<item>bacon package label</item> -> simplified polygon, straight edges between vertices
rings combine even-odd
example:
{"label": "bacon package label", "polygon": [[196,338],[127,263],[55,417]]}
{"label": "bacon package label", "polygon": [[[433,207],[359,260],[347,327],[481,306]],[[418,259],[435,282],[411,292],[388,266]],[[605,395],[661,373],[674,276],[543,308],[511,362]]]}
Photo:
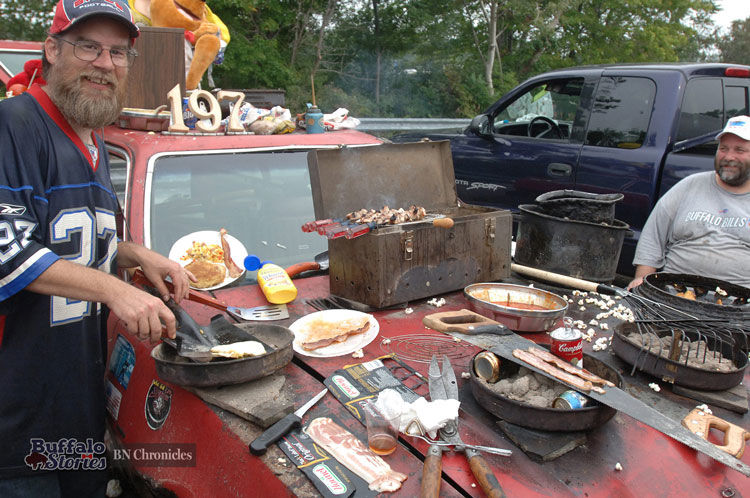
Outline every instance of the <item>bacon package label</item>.
{"label": "bacon package label", "polygon": [[301,428],[295,428],[276,443],[282,451],[310,480],[324,498],[345,498],[351,496],[357,498],[367,498],[377,496],[376,492],[369,489],[368,483],[352,472],[330,455],[322,448],[314,443],[311,437],[303,432]]}
{"label": "bacon package label", "polygon": [[[347,366],[334,372],[331,376],[325,379],[324,383],[334,395],[364,426],[365,418],[363,407],[367,400],[376,398],[380,391],[387,389],[395,389],[408,404],[414,401],[420,397],[391,372],[384,362],[389,361],[397,361],[388,356],[366,362]],[[419,384],[423,384],[421,380],[412,376],[405,377]]]}

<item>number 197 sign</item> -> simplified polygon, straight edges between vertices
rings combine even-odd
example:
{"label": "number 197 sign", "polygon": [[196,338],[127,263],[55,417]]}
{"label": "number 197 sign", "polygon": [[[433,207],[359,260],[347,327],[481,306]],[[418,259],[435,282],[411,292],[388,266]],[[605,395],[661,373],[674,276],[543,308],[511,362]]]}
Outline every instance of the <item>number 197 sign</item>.
{"label": "number 197 sign", "polygon": [[[221,111],[219,102],[229,100],[234,102],[226,128],[226,132],[246,132],[239,118],[240,109],[246,95],[241,92],[226,91],[222,90],[218,92],[216,97],[204,90],[198,90],[191,93],[187,105],[188,109],[198,119],[195,126],[197,131],[207,133],[215,133],[219,131],[221,124]],[[191,131],[185,124],[183,117],[182,98],[179,85],[175,85],[167,94],[172,118],[168,131],[175,133],[187,133]],[[207,108],[199,104],[200,99],[207,104]]]}

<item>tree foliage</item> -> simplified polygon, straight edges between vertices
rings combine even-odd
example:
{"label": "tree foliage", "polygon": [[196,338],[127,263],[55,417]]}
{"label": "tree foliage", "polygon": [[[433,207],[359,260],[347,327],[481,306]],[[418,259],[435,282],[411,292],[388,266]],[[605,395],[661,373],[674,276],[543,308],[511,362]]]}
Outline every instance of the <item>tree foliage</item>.
{"label": "tree foliage", "polygon": [[[314,75],[316,100],[325,113],[344,106],[357,116],[416,117],[471,117],[483,109],[523,79],[550,69],[594,63],[695,61],[705,57],[714,42],[725,60],[748,63],[750,27],[747,20],[735,23],[730,33],[717,40],[710,17],[716,10],[715,0],[467,0],[208,0],[212,10],[228,25],[232,37],[223,64],[214,68],[212,77],[221,88],[269,88],[286,90],[287,108],[300,113],[312,98],[311,79]],[[0,26],[0,38],[43,39],[55,0],[0,0],[3,22]]]}
{"label": "tree foliage", "polygon": [[718,44],[723,62],[750,65],[750,16],[744,20],[737,20],[733,22],[730,31],[727,35],[722,36]]}
{"label": "tree foliage", "polygon": [[0,5],[0,39],[6,39],[32,41],[41,41],[45,38],[53,17],[53,13],[57,0],[1,0]]}

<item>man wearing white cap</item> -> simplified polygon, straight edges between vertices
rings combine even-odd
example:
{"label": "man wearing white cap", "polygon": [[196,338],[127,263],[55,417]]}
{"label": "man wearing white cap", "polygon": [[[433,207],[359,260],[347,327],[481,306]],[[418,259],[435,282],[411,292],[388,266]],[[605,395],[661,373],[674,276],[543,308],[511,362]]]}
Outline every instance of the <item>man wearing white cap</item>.
{"label": "man wearing white cap", "polygon": [[750,287],[750,116],[738,116],[730,119],[722,132],[717,135],[719,145],[715,158],[715,171],[698,173],[681,180],[661,198],[647,220],[637,246],[633,263],[636,267],[635,277],[628,288],[642,284],[643,277],[662,268],[664,272],[700,275]]}
{"label": "man wearing white cap", "polygon": [[175,317],[162,301],[113,276],[117,267],[140,267],[165,299],[170,297],[163,280],[169,275],[175,285],[175,299],[179,301],[188,294],[190,276],[176,262],[136,244],[117,241],[115,218],[119,206],[111,185],[106,148],[95,130],[113,122],[121,110],[128,69],[136,55],[132,43],[139,34],[125,0],[60,0],[44,47],[43,70],[47,84],[0,103],[0,317],[0,497],[31,496],[103,496],[106,482],[104,370],[106,357],[106,316],[100,303],[105,304],[135,336],[158,341],[164,324],[170,337],[175,335]]}

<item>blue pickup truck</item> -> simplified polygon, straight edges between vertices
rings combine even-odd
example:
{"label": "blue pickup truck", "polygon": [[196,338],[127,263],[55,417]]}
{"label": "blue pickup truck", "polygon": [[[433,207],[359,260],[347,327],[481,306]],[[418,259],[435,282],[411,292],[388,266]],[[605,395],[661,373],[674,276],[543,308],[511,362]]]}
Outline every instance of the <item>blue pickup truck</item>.
{"label": "blue pickup truck", "polygon": [[571,68],[544,73],[526,81],[505,95],[482,114],[474,118],[463,134],[413,134],[394,137],[399,142],[428,138],[432,140],[450,140],[458,195],[464,202],[518,211],[518,205],[532,203],[538,195],[551,190],[572,189],[596,193],[623,193],[625,198],[616,206],[616,218],[630,225],[635,235],[625,240],[617,273],[633,275],[632,259],[639,234],[655,202],[680,179],[695,172],[712,169],[716,145],[714,138],[729,117],[748,113],[750,67],[724,64],[682,64],[601,65]]}

